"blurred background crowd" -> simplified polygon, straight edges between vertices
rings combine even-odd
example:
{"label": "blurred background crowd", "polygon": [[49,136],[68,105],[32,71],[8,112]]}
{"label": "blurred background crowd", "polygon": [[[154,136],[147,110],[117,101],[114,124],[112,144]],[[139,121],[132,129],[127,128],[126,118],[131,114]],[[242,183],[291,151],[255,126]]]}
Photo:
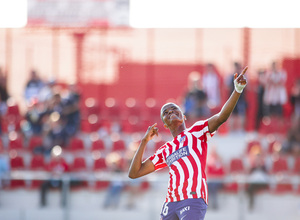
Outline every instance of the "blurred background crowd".
{"label": "blurred background crowd", "polygon": [[[128,167],[141,138],[150,124],[158,123],[159,134],[146,149],[145,158],[153,154],[160,146],[172,137],[163,126],[160,116],[160,107],[167,102],[175,102],[183,109],[188,127],[196,121],[206,119],[218,112],[233,90],[233,74],[240,73],[246,64],[249,68],[246,75],[248,84],[228,121],[221,126],[211,141],[207,159],[207,168],[210,213],[218,213],[231,219],[243,219],[243,215],[232,218],[232,211],[245,212],[239,205],[246,204],[247,211],[257,213],[264,206],[271,217],[274,210],[269,204],[271,200],[282,199],[282,195],[292,196],[296,204],[279,207],[282,212],[288,207],[292,216],[299,214],[300,168],[300,28],[267,29],[249,28],[130,28],[128,20],[128,1],[123,0],[97,1],[67,1],[60,5],[58,1],[44,1],[30,0],[28,7],[28,22],[26,28],[0,28],[0,218],[14,215],[7,211],[16,208],[18,202],[31,198],[33,202],[19,206],[28,214],[15,219],[39,219],[48,215],[34,212],[35,217],[29,217],[32,209],[45,210],[53,208],[53,196],[59,188],[60,201],[58,206],[68,213],[61,219],[70,219],[70,213],[92,207],[100,210],[103,216],[111,210],[126,210],[149,215],[149,220],[160,211],[152,207],[156,198],[161,198],[159,205],[163,202],[165,185],[156,186],[168,174],[167,169],[156,173],[147,178],[132,180],[127,177]],[[226,206],[231,195],[238,201],[233,207]],[[68,8],[82,12],[77,16]],[[246,202],[240,202],[241,194],[247,198]],[[208,219],[220,219],[217,214],[215,218],[208,215]],[[47,9],[50,4],[53,10],[51,14]],[[79,199],[69,200],[70,195]],[[266,199],[265,194],[275,196]],[[130,219],[142,219],[131,215]],[[95,195],[99,200],[91,200]],[[258,220],[267,218],[256,216]],[[74,201],[78,202],[77,210]]]}

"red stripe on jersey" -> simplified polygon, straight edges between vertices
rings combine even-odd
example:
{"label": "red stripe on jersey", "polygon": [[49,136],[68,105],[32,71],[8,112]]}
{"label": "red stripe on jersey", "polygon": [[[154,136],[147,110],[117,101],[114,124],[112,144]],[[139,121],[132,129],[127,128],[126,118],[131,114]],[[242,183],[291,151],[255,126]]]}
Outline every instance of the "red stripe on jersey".
{"label": "red stripe on jersey", "polygon": [[206,124],[208,123],[206,122],[203,124],[199,125],[195,125],[195,126],[191,128],[192,129],[188,131],[192,133],[193,132],[198,132],[202,130],[205,126],[208,126]]}
{"label": "red stripe on jersey", "polygon": [[[168,192],[170,192],[169,195],[170,202],[173,202],[174,201],[173,197],[171,193],[173,190],[173,177],[174,176],[170,175],[169,184],[169,188]],[[167,203],[167,198],[166,201]]]}

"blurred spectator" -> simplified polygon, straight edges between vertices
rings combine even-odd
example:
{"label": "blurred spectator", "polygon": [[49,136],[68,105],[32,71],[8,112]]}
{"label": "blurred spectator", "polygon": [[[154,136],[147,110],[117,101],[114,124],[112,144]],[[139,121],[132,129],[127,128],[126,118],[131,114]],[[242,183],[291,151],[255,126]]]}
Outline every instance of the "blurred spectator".
{"label": "blurred spectator", "polygon": [[0,154],[0,190],[5,184],[5,183],[3,179],[5,176],[6,175],[9,173],[10,169],[9,161],[6,155],[2,154]]}
{"label": "blurred spectator", "polygon": [[[229,123],[230,131],[244,131],[244,127],[246,114],[247,104],[246,96],[246,92],[244,91],[241,95],[232,113],[231,120],[229,120]],[[231,91],[234,90],[234,74],[236,73],[240,73],[242,69],[241,64],[237,62],[234,62],[234,67],[233,74],[230,74],[230,76],[228,79],[227,83],[229,90],[230,95],[231,93]]]}
{"label": "blurred spectator", "polygon": [[[69,166],[61,155],[61,148],[57,146],[57,147],[53,148],[52,152],[51,153],[51,159],[46,168],[49,173],[50,171],[50,179],[43,182],[40,189],[41,191],[41,198],[40,203],[42,207],[46,206],[46,196],[49,189],[54,188],[58,188],[62,189],[63,183],[62,178],[63,174],[69,170]],[[66,205],[66,200],[65,194],[64,196],[62,192],[61,201],[62,206]]]}
{"label": "blurred spectator", "polygon": [[213,109],[217,107],[221,104],[220,91],[220,79],[217,73],[216,73],[214,65],[209,63],[205,66],[205,70],[202,77],[202,86],[204,91],[207,95],[207,103],[210,109]]}
{"label": "blurred spectator", "polygon": [[52,149],[50,162],[48,163],[46,168],[49,173],[50,171],[50,178],[42,183],[41,186],[40,190],[41,194],[40,200],[40,204],[42,207],[46,206],[47,201],[46,200],[46,196],[48,192],[48,190],[54,188],[58,188],[62,190],[61,195],[61,204],[63,207],[66,206],[66,193],[67,193],[63,188],[63,184],[70,184],[70,187],[75,186],[81,185],[81,181],[80,181],[73,177],[71,177],[71,179],[68,178],[69,183],[64,183],[63,177],[69,170],[69,166],[65,160],[61,155],[62,150],[60,146],[57,146]]}
{"label": "blurred spectator", "polygon": [[112,179],[111,179],[110,183],[104,203],[104,208],[110,208],[114,209],[118,208],[120,201],[121,195],[123,191],[124,186],[124,182],[121,175],[122,171],[124,171],[122,168],[122,158],[120,154],[116,152],[112,152],[106,157],[107,165],[108,163],[108,168],[110,171]]}
{"label": "blurred spectator", "polygon": [[294,156],[300,156],[300,117],[296,118],[294,119],[296,120],[292,120],[292,125],[287,134],[286,140],[285,141],[283,145],[283,151]]}
{"label": "blurred spectator", "polygon": [[6,114],[7,106],[7,101],[9,97],[9,95],[7,89],[7,80],[6,75],[0,66],[0,135],[2,131],[1,128],[2,117]]}
{"label": "blurred spectator", "polygon": [[53,79],[52,79],[45,83],[45,84],[40,91],[38,97],[39,102],[46,102],[50,100],[53,96],[55,92],[56,81]]}
{"label": "blurred spectator", "polygon": [[79,131],[80,127],[80,123],[81,119],[80,114],[80,109],[79,105],[80,99],[80,94],[79,92],[76,84],[70,84],[68,88],[68,94],[63,104],[64,105],[63,110],[63,114],[65,118],[66,122],[65,128],[65,132],[68,137],[69,138],[73,136]]}
{"label": "blurred spectator", "polygon": [[213,149],[212,147],[211,151],[208,156],[207,161],[207,174],[208,180],[207,184],[208,190],[210,196],[210,200],[209,201],[211,205],[209,206],[216,210],[219,208],[218,199],[218,195],[219,191],[223,188],[223,181],[225,173],[224,170],[224,166],[221,158],[214,147]]}
{"label": "blurred spectator", "polygon": [[250,164],[249,168],[248,185],[246,189],[246,190],[249,200],[248,206],[249,210],[253,210],[255,201],[255,197],[256,193],[264,189],[268,189],[269,183],[268,185],[269,181],[268,171],[266,165],[265,160],[259,148],[252,148],[249,153],[249,164]]}
{"label": "blurred spectator", "polygon": [[43,117],[44,117],[46,113],[45,110],[44,103],[40,102],[36,99],[32,99],[30,104],[28,106],[27,111],[25,114],[25,118],[29,125],[29,130],[30,134],[28,135],[42,135],[43,127]]}
{"label": "blurred spectator", "polygon": [[271,66],[271,70],[267,73],[266,80],[266,84],[264,96],[264,102],[267,107],[267,111],[268,115],[272,116],[276,116],[280,118],[283,116],[283,106],[287,101],[287,93],[285,85],[287,78],[287,73],[283,70],[278,68],[277,63],[273,62]]}
{"label": "blurred spectator", "polygon": [[43,81],[40,78],[35,70],[31,70],[30,75],[30,77],[26,85],[25,90],[25,99],[27,103],[30,103],[31,99],[36,98],[38,98],[39,94],[41,90],[44,86],[45,85]]}
{"label": "blurred spectator", "polygon": [[264,94],[265,88],[266,78],[265,74],[266,74],[265,70],[259,70],[258,73],[258,79],[257,92],[257,109],[256,122],[255,126],[256,130],[258,130],[263,117],[265,116],[266,108],[263,101]]}
{"label": "blurred spectator", "polygon": [[189,89],[186,95],[185,94],[184,104],[185,114],[188,120],[194,121],[200,118],[209,116],[210,112],[208,107],[207,104],[207,94],[203,91],[201,80],[201,78],[200,73],[196,72],[192,72],[189,76],[188,81],[188,89]]}
{"label": "blurred spectator", "polygon": [[46,115],[44,119],[43,128],[43,135],[45,140],[44,143],[45,153],[47,153],[51,150],[53,146],[58,145],[64,147],[67,145],[68,137],[65,131],[66,120],[63,112],[64,110],[64,105],[62,101],[60,93],[56,92],[53,96],[47,103]]}
{"label": "blurred spectator", "polygon": [[300,78],[298,78],[294,83],[294,84],[291,91],[291,102],[293,106],[293,118],[297,118],[296,119],[300,117]]}
{"label": "blurred spectator", "polygon": [[[142,179],[137,178],[139,179],[129,179],[129,181],[126,185],[129,194],[129,198],[127,200],[126,208],[130,209],[134,209],[138,201],[137,200],[138,196],[140,196],[142,192],[141,190],[142,180]],[[125,170],[128,170],[132,159],[135,153],[138,148],[139,144],[136,142],[132,142],[125,153],[125,157],[124,157],[126,165]]]}

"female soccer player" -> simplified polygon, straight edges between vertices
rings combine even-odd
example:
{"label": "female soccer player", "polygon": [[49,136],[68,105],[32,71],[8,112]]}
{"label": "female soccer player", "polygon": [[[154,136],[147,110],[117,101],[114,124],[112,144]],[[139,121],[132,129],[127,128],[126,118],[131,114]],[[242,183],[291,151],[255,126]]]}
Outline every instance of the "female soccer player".
{"label": "female soccer player", "polygon": [[206,120],[196,122],[190,128],[186,128],[185,121],[185,116],[177,104],[172,103],[168,103],[162,106],[161,111],[161,118],[164,124],[165,128],[169,129],[174,139],[166,143],[157,150],[154,154],[144,161],[142,161],[143,155],[147,144],[158,132],[157,123],[150,126],[141,141],[139,147],[134,156],[129,169],[129,178],[137,178],[148,174],[167,166],[169,167],[169,179],[167,196],[161,212],[161,220],[176,220],[180,219],[197,220],[203,220],[206,214],[208,199],[207,187],[205,170],[207,153],[207,142],[209,138],[213,136],[214,132],[228,119],[236,104],[243,90],[247,83],[247,81],[244,75],[249,67],[245,67],[239,75],[235,72],[234,79],[235,88],[231,95],[222,108],[219,113]]}

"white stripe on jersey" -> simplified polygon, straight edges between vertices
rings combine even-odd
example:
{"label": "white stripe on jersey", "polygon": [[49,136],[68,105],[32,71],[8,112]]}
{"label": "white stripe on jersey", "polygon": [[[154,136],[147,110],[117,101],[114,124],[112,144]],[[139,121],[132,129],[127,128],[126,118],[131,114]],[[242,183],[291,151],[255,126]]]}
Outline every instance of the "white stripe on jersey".
{"label": "white stripe on jersey", "polygon": [[[172,189],[172,196],[175,200],[176,197],[175,196],[174,189],[178,188],[176,186],[176,177],[175,173],[172,169],[168,169],[170,170],[170,176],[174,177],[173,178],[172,187],[173,191]],[[175,151],[176,149],[176,144],[172,142],[169,142],[172,148],[172,149],[171,153]],[[170,155],[170,151],[168,149],[167,151],[166,158]]]}
{"label": "white stripe on jersey", "polygon": [[[185,178],[185,174],[184,171],[182,167],[178,161],[175,161],[173,164],[177,169],[179,173],[179,176],[176,176],[176,178],[179,178],[179,186],[177,187],[178,189],[178,194],[180,198],[180,200],[183,200],[184,199],[182,191]],[[178,150],[179,149],[183,146],[183,142],[181,142],[180,144],[179,142],[179,146]],[[176,145],[174,144],[173,152],[177,151],[176,150]],[[177,181],[176,179],[175,183]]]}
{"label": "white stripe on jersey", "polygon": [[[178,161],[177,161],[172,165],[175,165],[178,170],[179,174],[179,185],[177,186],[178,192],[178,193],[180,200],[183,200],[184,199],[182,191],[183,186],[185,178],[185,175],[181,165],[180,165]],[[178,178],[178,176],[175,177]]]}
{"label": "white stripe on jersey", "polygon": [[[202,176],[201,165],[200,158],[199,158],[194,150],[190,150],[192,151],[190,152],[192,155],[197,165],[198,174],[197,179],[198,183],[197,184],[196,191],[197,195],[201,195],[201,180]],[[189,133],[187,134],[188,142],[189,143],[193,143],[193,136]],[[199,149],[199,150],[202,155],[202,150],[201,146],[197,148]],[[198,140],[199,139],[195,140],[198,141]]]}
{"label": "white stripe on jersey", "polygon": [[205,190],[205,194],[206,198],[205,199],[206,201],[204,202],[208,203],[208,195],[207,197],[208,193],[207,190],[207,186],[206,182],[204,178],[202,178],[203,185]]}
{"label": "white stripe on jersey", "polygon": [[[188,198],[192,198],[194,196],[190,194],[193,183],[194,170],[190,161],[190,160],[185,157],[186,158],[183,158],[184,161],[187,166],[187,168],[189,172],[189,178],[187,180],[188,184],[186,189],[188,193]],[[191,152],[193,150],[190,150],[190,154]]]}

